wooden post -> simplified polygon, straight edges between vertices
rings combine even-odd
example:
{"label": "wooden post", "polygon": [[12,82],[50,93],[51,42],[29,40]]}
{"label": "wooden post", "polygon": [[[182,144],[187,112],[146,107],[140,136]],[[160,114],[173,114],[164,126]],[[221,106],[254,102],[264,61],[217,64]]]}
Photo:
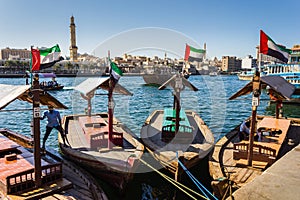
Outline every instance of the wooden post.
{"label": "wooden post", "polygon": [[253,155],[253,151],[254,135],[256,131],[256,123],[257,107],[259,104],[259,98],[261,90],[260,85],[260,73],[257,71],[256,71],[253,77],[253,81],[252,92],[253,93],[252,100],[252,112],[251,125],[249,139],[248,158],[248,166],[252,166]]}
{"label": "wooden post", "polygon": [[114,108],[112,96],[113,95],[113,91],[115,84],[111,77],[109,80],[109,84],[108,101],[108,121],[109,125],[108,136],[108,149],[112,149],[112,142],[113,126],[113,108]]}
{"label": "wooden post", "polygon": [[279,117],[279,100],[276,100],[276,103],[275,114],[277,120]]}
{"label": "wooden post", "polygon": [[181,110],[180,101],[180,92],[181,92],[183,88],[182,77],[184,75],[177,74],[175,81],[174,92],[175,94],[174,99],[174,103],[176,103],[176,105],[174,106],[176,110],[175,128],[175,133],[176,135],[179,130],[180,122],[180,108]]}
{"label": "wooden post", "polygon": [[41,170],[41,163],[40,144],[40,97],[39,93],[40,88],[39,83],[39,78],[38,74],[35,74],[33,82],[33,123],[34,143],[34,161],[35,183],[36,187],[40,187],[42,183],[41,176],[42,175]]}

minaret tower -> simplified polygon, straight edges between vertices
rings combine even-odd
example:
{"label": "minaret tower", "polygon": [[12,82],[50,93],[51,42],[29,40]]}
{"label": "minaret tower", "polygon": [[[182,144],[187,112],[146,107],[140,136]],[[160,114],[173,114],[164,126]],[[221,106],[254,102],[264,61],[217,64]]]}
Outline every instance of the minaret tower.
{"label": "minaret tower", "polygon": [[77,51],[78,49],[76,45],[76,36],[75,27],[76,27],[74,22],[74,18],[72,15],[70,19],[71,20],[70,25],[70,31],[71,39],[70,54],[70,60],[73,61],[77,61],[77,55],[78,57]]}

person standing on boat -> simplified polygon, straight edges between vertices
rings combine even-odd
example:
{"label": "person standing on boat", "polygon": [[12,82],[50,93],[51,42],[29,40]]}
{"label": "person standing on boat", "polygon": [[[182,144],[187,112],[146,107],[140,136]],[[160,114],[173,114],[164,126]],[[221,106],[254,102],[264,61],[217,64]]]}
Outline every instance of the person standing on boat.
{"label": "person standing on boat", "polygon": [[61,117],[59,111],[54,110],[53,107],[54,106],[49,105],[48,107],[48,111],[45,111],[43,117],[39,118],[42,120],[47,117],[48,122],[46,126],[46,131],[43,140],[42,149],[45,149],[45,145],[46,141],[52,130],[54,128],[59,131],[60,134],[63,140],[64,144],[64,146],[67,146],[65,142],[65,134],[63,129],[61,125]]}
{"label": "person standing on boat", "polygon": [[239,133],[239,137],[240,141],[248,138],[250,133],[250,121],[243,121],[243,122],[240,126]]}

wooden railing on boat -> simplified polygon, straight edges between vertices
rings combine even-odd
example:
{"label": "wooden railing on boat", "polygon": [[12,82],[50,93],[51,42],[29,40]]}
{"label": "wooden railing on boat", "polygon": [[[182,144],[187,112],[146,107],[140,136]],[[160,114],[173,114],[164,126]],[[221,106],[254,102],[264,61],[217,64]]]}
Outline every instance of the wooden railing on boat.
{"label": "wooden railing on boat", "polygon": [[[6,186],[4,183],[0,182],[1,184],[2,190],[6,192],[6,194],[12,194],[16,193],[23,192],[34,187],[35,187],[34,178],[34,169],[30,169],[25,171],[14,174],[6,177]],[[49,164],[44,166],[42,166],[42,183],[44,184],[53,182],[62,178],[62,167],[61,163],[57,163],[53,164]]]}
{"label": "wooden railing on boat", "polygon": [[[107,148],[108,146],[108,132],[101,132],[99,133],[95,133],[90,135],[89,139],[90,143],[90,148],[96,150],[99,148]],[[118,146],[123,147],[123,133],[115,132],[114,132],[112,134],[112,143],[116,146]]]}
{"label": "wooden railing on boat", "polygon": [[173,142],[180,143],[185,143],[193,138],[193,131],[192,127],[188,126],[182,125],[179,126],[179,131],[176,135],[175,132],[175,124],[170,124],[172,125],[167,125],[162,127],[162,131],[161,140],[164,142],[169,142],[174,139],[177,140]]}
{"label": "wooden railing on boat", "polygon": [[[257,161],[264,162],[268,163],[270,165],[274,163],[279,153],[281,147],[285,139],[288,132],[291,121],[286,119],[277,119],[269,117],[264,117],[258,124],[257,128],[262,132],[261,141],[254,142],[253,147],[253,161]],[[242,141],[242,142],[234,144],[233,158],[236,160],[243,159],[247,159],[248,151],[249,141]],[[262,134],[267,131],[271,133],[275,131],[280,134],[276,134],[264,135]]]}
{"label": "wooden railing on boat", "polygon": [[[253,160],[262,162],[266,162],[270,165],[274,163],[276,158],[276,150],[269,147],[264,146],[257,144],[253,144]],[[247,159],[248,154],[248,150],[249,144],[247,143],[236,143],[234,144],[233,159],[237,160],[242,159]]]}
{"label": "wooden railing on boat", "polygon": [[[92,117],[86,116],[82,116],[78,118],[79,122],[79,123],[92,150],[97,150],[103,148],[107,148],[108,146],[108,126],[105,120],[100,116],[90,116]],[[123,133],[119,132],[113,131],[112,136],[112,143],[116,146],[124,147],[123,146]]]}

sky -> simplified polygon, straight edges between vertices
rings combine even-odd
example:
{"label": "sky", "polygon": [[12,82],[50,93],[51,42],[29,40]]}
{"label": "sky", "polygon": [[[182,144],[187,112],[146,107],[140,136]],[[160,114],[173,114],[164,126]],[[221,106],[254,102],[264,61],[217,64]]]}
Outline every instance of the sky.
{"label": "sky", "polygon": [[300,35],[299,14],[300,0],[287,0],[283,1],[275,0],[253,0],[249,1],[243,0],[176,0],[169,1],[165,0],[93,0],[53,0],[49,1],[27,0],[0,0],[0,48],[12,48],[49,47],[59,44],[63,56],[69,56],[70,36],[70,17],[74,15],[76,27],[76,40],[79,54],[87,53],[102,57],[103,53],[97,53],[100,48],[104,52],[111,50],[111,56],[120,56],[125,53],[138,54],[151,54],[151,49],[157,49],[161,52],[167,52],[176,56],[184,56],[185,43],[201,49],[205,42],[207,46],[207,57],[212,58],[216,57],[219,59],[223,56],[236,56],[242,58],[248,55],[256,56],[256,47],[259,43],[259,31],[262,30],[278,44],[282,44],[289,48],[296,44],[300,44]]}

